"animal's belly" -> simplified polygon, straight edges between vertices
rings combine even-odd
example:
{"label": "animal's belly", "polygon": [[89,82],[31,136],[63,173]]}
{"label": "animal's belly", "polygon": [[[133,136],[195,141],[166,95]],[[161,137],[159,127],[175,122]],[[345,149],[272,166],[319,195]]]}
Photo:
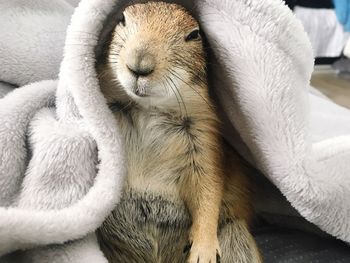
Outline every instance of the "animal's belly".
{"label": "animal's belly", "polygon": [[[183,185],[181,184],[184,174],[180,172],[181,169],[185,164],[179,161],[176,155],[172,153],[172,149],[162,145],[159,147],[163,150],[156,149],[156,150],[146,146],[133,149],[128,149],[127,171],[128,171],[127,177],[124,185],[126,190],[131,189],[140,193],[147,193],[150,195],[162,196],[168,200],[173,200],[177,202],[181,202],[180,190]],[[168,153],[163,153],[162,151],[166,151]]]}
{"label": "animal's belly", "polygon": [[102,228],[101,232],[109,245],[110,251],[105,250],[106,254],[113,258],[113,262],[134,262],[140,263],[145,262],[150,263],[163,262],[176,263],[185,262],[186,255],[182,252],[188,241],[188,233],[191,223],[190,217],[187,210],[182,202],[176,202],[168,201],[159,196],[137,193],[133,191],[128,191],[123,194],[122,199],[115,209],[111,216],[107,219]]}

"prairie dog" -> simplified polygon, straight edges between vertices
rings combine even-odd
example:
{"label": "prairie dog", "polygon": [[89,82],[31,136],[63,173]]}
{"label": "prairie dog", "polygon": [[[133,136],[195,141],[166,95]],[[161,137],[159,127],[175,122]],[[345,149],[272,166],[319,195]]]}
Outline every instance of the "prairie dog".
{"label": "prairie dog", "polygon": [[258,250],[247,226],[251,212],[249,201],[248,181],[241,171],[240,163],[234,153],[224,151],[225,147],[219,132],[220,122],[208,93],[206,55],[198,22],[181,6],[162,2],[150,2],[145,4],[137,4],[127,7],[115,29],[103,60],[98,63],[98,67],[101,89],[120,124],[125,141],[128,174],[125,181],[122,200],[97,232],[101,248],[110,262],[157,263],[182,263],[247,262],[261,262]]}

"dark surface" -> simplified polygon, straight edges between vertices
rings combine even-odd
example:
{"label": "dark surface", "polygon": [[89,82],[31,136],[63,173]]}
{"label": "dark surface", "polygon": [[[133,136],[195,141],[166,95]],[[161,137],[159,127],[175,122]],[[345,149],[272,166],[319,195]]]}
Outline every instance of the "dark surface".
{"label": "dark surface", "polygon": [[340,57],[319,57],[315,59],[315,64],[318,65],[330,65],[336,62],[342,58]]}
{"label": "dark surface", "polygon": [[301,6],[309,8],[325,8],[330,9],[334,8],[333,1],[331,0],[285,0],[285,1],[290,8],[292,9],[296,6]]}
{"label": "dark surface", "polygon": [[254,235],[264,259],[264,263],[350,263],[350,246],[345,243],[335,239],[326,237],[321,237],[317,235],[304,232],[297,230],[275,227],[265,227],[254,230]]}

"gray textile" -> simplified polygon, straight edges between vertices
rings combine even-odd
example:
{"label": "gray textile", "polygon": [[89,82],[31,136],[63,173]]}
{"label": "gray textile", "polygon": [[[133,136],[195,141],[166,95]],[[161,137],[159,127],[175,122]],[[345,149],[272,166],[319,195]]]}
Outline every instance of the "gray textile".
{"label": "gray textile", "polygon": [[48,79],[54,79],[58,77],[59,67],[62,57],[66,29],[69,23],[74,8],[63,0],[57,1],[33,0],[10,0],[12,1],[2,0],[0,3],[0,8],[1,12],[0,17],[0,53],[1,57],[0,76],[0,81],[22,86],[36,81]]}
{"label": "gray textile", "polygon": [[0,82],[0,98],[4,97],[6,94],[14,90],[16,87],[12,85],[2,82]]}
{"label": "gray textile", "polygon": [[[21,85],[32,84],[16,89],[0,100],[0,256],[23,249],[23,259],[32,258],[34,262],[106,262],[93,234],[119,200],[122,180],[125,174],[123,146],[116,121],[106,104],[100,91],[95,69],[96,52],[102,31],[109,28],[108,16],[116,10],[121,10],[128,0],[83,0],[75,11],[64,44],[65,30],[74,7],[63,0],[46,1],[42,0],[19,1],[0,1],[1,16],[0,41],[0,81]],[[349,119],[349,111],[309,93],[309,81],[313,67],[312,51],[305,33],[289,9],[278,0],[214,0],[179,1],[192,8],[198,18],[211,46],[215,60],[211,61],[210,79],[226,121],[226,135],[238,148],[283,194],[296,211],[326,232],[350,243],[350,164],[350,128],[343,123]],[[59,64],[64,45],[64,58],[59,71]],[[37,81],[57,77],[59,72],[59,80]],[[192,3],[200,3],[195,8]],[[235,136],[241,140],[232,140]]]}

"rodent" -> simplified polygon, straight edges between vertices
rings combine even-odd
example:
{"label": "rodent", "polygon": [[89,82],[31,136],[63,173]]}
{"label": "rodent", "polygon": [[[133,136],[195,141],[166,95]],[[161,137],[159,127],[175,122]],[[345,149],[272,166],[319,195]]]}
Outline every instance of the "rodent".
{"label": "rodent", "polygon": [[149,2],[142,4],[135,4],[127,7],[115,28],[103,58],[98,63],[97,67],[101,90],[119,122],[125,141],[128,173],[124,185],[121,201],[97,232],[100,245],[109,262],[117,262],[154,263],[158,262],[175,263],[186,262],[191,263],[238,262],[262,262],[258,249],[247,225],[252,213],[249,194],[249,181],[242,171],[239,159],[233,151],[227,149],[220,134],[220,122],[213,103],[209,95],[207,75],[207,58],[198,22],[182,6],[161,2]]}

